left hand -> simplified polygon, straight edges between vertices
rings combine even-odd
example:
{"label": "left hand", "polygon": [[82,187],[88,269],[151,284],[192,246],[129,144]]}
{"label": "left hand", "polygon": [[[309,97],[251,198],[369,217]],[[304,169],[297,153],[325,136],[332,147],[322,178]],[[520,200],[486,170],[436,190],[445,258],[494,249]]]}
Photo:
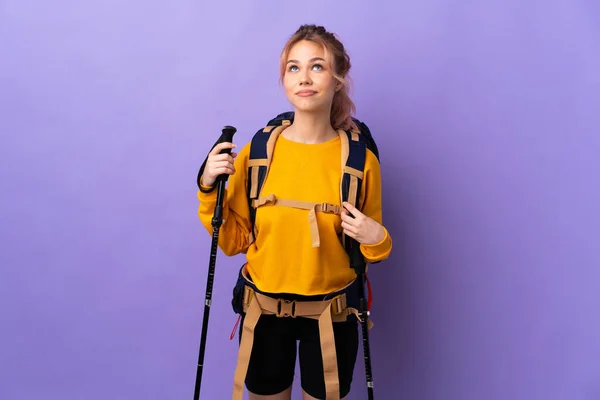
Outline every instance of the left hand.
{"label": "left hand", "polygon": [[[361,244],[367,244],[365,245],[381,243],[385,236],[383,226],[371,218],[366,216],[350,204],[346,202],[343,203],[344,208],[341,214],[342,223],[341,226],[345,235],[349,236],[357,240]],[[348,214],[350,213],[355,217],[353,218]]]}

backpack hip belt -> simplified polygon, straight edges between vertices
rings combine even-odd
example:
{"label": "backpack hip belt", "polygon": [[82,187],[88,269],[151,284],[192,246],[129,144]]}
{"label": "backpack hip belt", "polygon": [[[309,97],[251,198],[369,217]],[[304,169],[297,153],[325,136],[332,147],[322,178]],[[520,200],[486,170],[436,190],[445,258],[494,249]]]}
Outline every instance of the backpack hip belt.
{"label": "backpack hip belt", "polygon": [[340,400],[336,351],[333,328],[333,322],[342,322],[347,320],[350,315],[355,315],[360,322],[359,309],[348,306],[347,290],[354,284],[354,280],[342,289],[324,297],[331,297],[320,301],[302,301],[282,299],[263,294],[254,285],[248,277],[245,265],[240,272],[244,281],[242,307],[245,314],[242,336],[238,354],[238,359],[234,379],[233,400],[241,400],[243,395],[244,383],[248,368],[254,340],[254,330],[262,314],[277,316],[281,318],[309,318],[318,320],[326,393],[326,400]]}

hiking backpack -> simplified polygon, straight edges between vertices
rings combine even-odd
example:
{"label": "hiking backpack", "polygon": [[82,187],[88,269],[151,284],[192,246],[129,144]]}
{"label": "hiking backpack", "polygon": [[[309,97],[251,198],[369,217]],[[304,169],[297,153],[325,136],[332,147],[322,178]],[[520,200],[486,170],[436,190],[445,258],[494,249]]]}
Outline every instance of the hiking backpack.
{"label": "hiking backpack", "polygon": [[[266,178],[277,136],[284,129],[279,127],[291,125],[294,119],[294,112],[284,112],[269,121],[266,127],[256,132],[252,139],[248,164],[247,177],[247,195],[251,221],[250,240],[252,242],[256,232],[255,227],[256,210],[252,203],[260,197],[261,190]],[[345,131],[346,136],[342,135],[342,158],[347,156],[344,166],[340,190],[341,202],[347,202],[360,209],[359,201],[361,192],[367,149],[371,150],[379,162],[379,152],[376,144],[367,125],[356,118],[351,118],[360,131],[349,130]],[[343,245],[351,259],[359,256],[358,246],[355,240],[349,240],[343,233],[341,239]]]}

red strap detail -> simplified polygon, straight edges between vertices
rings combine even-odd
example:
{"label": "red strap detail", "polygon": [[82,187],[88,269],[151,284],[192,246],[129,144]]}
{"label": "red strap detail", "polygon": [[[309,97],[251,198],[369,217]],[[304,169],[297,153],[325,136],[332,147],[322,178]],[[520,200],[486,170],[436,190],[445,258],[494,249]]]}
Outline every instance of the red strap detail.
{"label": "red strap detail", "polygon": [[236,330],[241,318],[241,315],[239,315],[237,320],[232,331],[230,335],[230,340],[232,340],[234,338]]}
{"label": "red strap detail", "polygon": [[365,272],[365,276],[368,290],[368,305],[367,307],[369,312],[371,310],[372,298],[372,292],[370,282],[366,273]]}

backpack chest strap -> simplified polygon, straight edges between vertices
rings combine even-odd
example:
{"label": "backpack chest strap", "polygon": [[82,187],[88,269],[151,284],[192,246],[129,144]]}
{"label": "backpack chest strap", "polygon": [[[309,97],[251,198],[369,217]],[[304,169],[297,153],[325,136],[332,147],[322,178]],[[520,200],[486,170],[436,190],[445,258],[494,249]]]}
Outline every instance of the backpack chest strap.
{"label": "backpack chest strap", "polygon": [[320,247],[320,239],[316,215],[316,212],[329,213],[340,215],[342,209],[340,206],[329,203],[317,203],[277,198],[273,193],[252,201],[252,207],[257,208],[263,206],[281,206],[294,208],[308,210],[308,220],[310,227],[312,242],[312,247]]}

